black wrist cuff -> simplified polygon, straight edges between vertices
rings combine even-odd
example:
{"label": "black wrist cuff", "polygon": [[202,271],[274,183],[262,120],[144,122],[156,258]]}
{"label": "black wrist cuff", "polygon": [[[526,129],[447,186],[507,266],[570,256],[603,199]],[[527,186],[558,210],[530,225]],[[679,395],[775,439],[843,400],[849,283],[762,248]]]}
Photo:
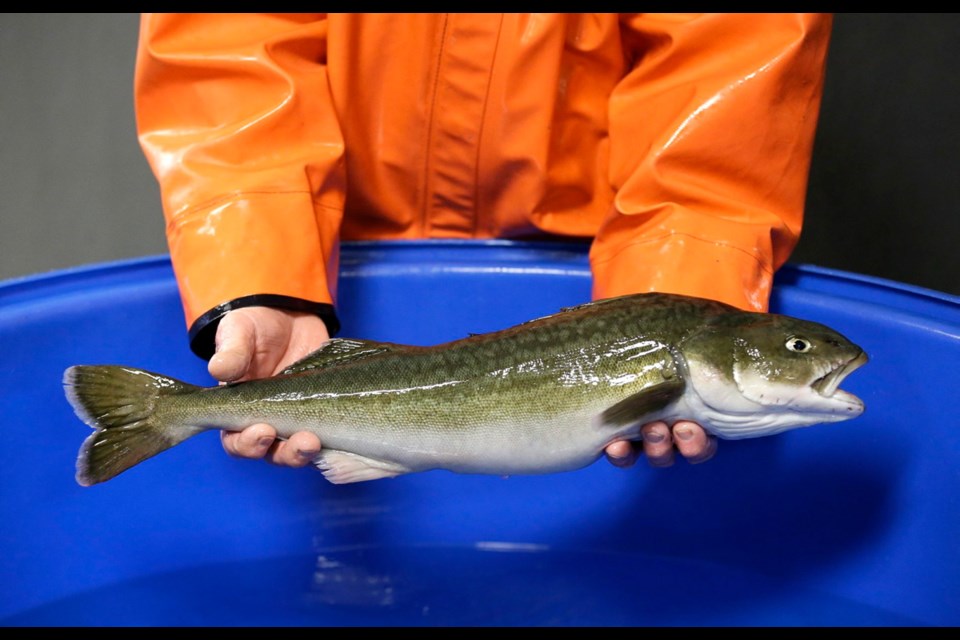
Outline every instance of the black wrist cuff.
{"label": "black wrist cuff", "polygon": [[189,331],[189,341],[191,350],[202,359],[209,360],[215,352],[215,338],[218,325],[223,316],[231,310],[254,306],[262,306],[317,314],[324,322],[331,338],[340,331],[340,323],[332,304],[320,303],[283,295],[267,294],[256,294],[243,297],[221,304],[205,313],[194,322]]}

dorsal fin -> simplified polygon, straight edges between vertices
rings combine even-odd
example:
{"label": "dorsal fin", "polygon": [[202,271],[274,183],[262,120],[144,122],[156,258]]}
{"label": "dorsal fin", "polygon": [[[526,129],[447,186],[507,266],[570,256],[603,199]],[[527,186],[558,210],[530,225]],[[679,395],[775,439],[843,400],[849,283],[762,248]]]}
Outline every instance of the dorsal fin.
{"label": "dorsal fin", "polygon": [[587,308],[594,308],[604,306],[609,304],[622,302],[622,298],[628,297],[626,295],[617,297],[594,300],[570,306],[561,307],[560,312],[565,313],[579,310]]}
{"label": "dorsal fin", "polygon": [[294,363],[281,372],[280,375],[298,373],[325,368],[346,363],[392,351],[400,351],[406,349],[404,345],[366,340],[343,338],[335,338],[330,340],[318,349]]}
{"label": "dorsal fin", "polygon": [[578,310],[596,304],[593,302],[588,302],[569,306],[565,306],[560,308],[560,313],[565,313]]}

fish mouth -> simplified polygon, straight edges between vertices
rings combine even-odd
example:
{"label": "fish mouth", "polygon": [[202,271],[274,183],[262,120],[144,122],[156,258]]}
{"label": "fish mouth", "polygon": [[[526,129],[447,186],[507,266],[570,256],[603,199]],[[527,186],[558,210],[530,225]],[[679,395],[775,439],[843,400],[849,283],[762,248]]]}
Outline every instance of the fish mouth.
{"label": "fish mouth", "polygon": [[841,363],[821,377],[813,381],[810,386],[822,397],[839,400],[850,403],[862,403],[857,397],[838,388],[845,378],[854,371],[868,362],[868,356],[862,350],[858,355],[848,361]]}

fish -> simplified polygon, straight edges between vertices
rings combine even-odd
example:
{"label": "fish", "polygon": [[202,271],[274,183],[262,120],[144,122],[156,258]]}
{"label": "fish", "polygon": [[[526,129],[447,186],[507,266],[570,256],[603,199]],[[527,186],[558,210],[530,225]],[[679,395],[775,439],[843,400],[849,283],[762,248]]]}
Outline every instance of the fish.
{"label": "fish", "polygon": [[284,438],[304,429],[318,435],[323,446],[314,463],[332,484],[348,484],[438,469],[467,474],[524,475],[573,471],[594,463],[612,441],[642,439],[640,427],[652,421],[692,420],[718,438],[733,440],[773,435],[792,429],[853,419],[865,410],[862,400],[838,387],[847,376],[869,360],[863,349],[829,326],[787,315],[742,310],[710,299],[666,293],[639,293],[582,303],[511,327],[430,346],[421,346],[352,338],[334,338],[275,376],[214,386],[198,386],[143,369],[119,365],[72,365],[63,373],[64,394],[79,418],[94,430],[82,443],[76,462],[76,480],[83,487],[101,483],[207,429],[235,431],[266,421]]}

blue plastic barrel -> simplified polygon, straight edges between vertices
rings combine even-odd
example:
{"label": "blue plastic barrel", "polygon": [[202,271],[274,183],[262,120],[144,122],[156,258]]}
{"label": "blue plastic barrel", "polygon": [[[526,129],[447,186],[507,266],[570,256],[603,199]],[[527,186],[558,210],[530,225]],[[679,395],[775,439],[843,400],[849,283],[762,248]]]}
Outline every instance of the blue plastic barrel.
{"label": "blue plastic barrel", "polygon": [[[190,353],[171,268],[167,258],[145,258],[64,271],[0,283],[0,414],[5,435],[0,453],[0,624],[31,625],[955,625],[960,623],[960,434],[955,405],[960,385],[960,298],[873,278],[812,267],[786,267],[777,276],[772,310],[829,324],[863,346],[872,359],[843,385],[864,400],[868,410],[855,420],[746,441],[722,441],[718,455],[707,464],[621,470],[602,460],[583,470],[552,475],[502,478],[437,471],[350,485],[330,486],[316,470],[284,468],[225,456],[214,431],[199,436],[101,485],[83,489],[74,482],[75,454],[89,431],[74,415],[61,390],[62,371],[71,364],[115,363],[141,367],[209,386],[205,364]],[[585,246],[496,242],[411,242],[344,245],[338,306],[345,335],[427,345],[508,326],[589,299],[590,279]]]}

